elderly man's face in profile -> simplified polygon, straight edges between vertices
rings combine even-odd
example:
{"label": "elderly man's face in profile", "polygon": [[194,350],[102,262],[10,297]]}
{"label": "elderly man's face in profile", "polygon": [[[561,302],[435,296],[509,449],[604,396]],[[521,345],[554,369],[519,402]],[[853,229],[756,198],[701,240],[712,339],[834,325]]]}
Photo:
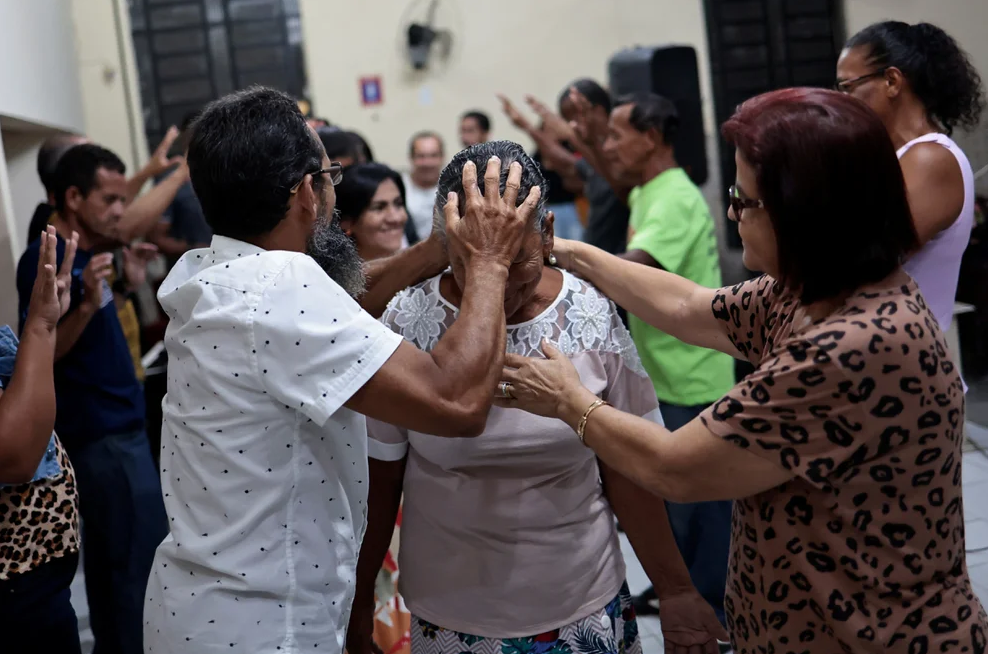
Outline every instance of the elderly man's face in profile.
{"label": "elderly man's face in profile", "polygon": [[651,147],[650,140],[647,135],[640,132],[631,125],[630,118],[634,105],[626,104],[617,107],[613,110],[608,124],[607,137],[604,143],[603,150],[608,160],[618,174],[638,175],[642,170],[649,155]]}

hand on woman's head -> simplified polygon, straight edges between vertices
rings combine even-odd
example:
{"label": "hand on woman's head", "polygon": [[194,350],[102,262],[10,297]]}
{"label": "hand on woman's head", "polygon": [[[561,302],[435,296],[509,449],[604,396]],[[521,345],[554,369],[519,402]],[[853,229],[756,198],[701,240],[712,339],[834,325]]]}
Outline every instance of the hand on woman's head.
{"label": "hand on woman's head", "polygon": [[463,167],[462,184],[465,206],[461,217],[458,194],[454,192],[448,195],[443,209],[446,223],[446,236],[451,259],[458,258],[468,267],[474,262],[493,262],[508,268],[516,258],[541,196],[541,188],[533,185],[521,206],[517,206],[522,172],[522,165],[514,161],[510,167],[504,194],[500,192],[501,160],[493,156],[486,166],[484,194],[479,191],[476,164],[469,160]]}

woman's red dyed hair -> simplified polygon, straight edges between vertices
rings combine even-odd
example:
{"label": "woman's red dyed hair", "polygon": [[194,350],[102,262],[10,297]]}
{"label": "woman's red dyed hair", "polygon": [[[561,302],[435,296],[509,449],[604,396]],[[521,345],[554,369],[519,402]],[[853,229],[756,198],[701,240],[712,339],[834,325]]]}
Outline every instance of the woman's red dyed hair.
{"label": "woman's red dyed hair", "polygon": [[847,95],[819,88],[792,88],[767,93],[745,101],[722,127],[722,134],[755,170],[759,196],[770,218],[778,243],[778,279],[799,293],[804,303],[832,298],[888,276],[919,243],[909,209],[903,177],[894,146],[880,119],[863,103]]}

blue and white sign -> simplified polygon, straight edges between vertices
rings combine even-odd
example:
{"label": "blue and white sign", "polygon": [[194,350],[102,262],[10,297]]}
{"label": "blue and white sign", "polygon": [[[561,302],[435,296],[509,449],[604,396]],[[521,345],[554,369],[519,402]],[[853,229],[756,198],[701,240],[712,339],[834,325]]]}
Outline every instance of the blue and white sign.
{"label": "blue and white sign", "polygon": [[383,96],[381,79],[378,75],[371,77],[364,77],[360,78],[362,105],[367,106],[380,105],[383,101]]}

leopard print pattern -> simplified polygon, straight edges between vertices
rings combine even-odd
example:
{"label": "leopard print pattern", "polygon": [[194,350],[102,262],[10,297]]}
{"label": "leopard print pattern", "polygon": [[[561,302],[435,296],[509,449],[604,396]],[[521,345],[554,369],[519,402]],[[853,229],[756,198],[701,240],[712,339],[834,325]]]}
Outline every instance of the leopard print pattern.
{"label": "leopard print pattern", "polygon": [[74,471],[63,447],[56,437],[56,447],[62,472],[58,477],[0,489],[0,581],[34,569],[47,562],[79,550],[78,503]]}
{"label": "leopard print pattern", "polygon": [[736,347],[757,369],[701,416],[711,432],[794,473],[794,478],[784,485],[735,502],[726,612],[737,654],[870,652],[985,654],[988,619],[972,589],[966,568],[961,477],[964,404],[963,385],[947,351],[945,339],[913,281],[900,271],[884,282],[862,289],[822,322],[803,324],[799,301],[768,276],[717,292],[712,308]]}

